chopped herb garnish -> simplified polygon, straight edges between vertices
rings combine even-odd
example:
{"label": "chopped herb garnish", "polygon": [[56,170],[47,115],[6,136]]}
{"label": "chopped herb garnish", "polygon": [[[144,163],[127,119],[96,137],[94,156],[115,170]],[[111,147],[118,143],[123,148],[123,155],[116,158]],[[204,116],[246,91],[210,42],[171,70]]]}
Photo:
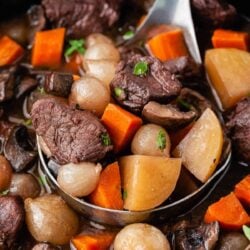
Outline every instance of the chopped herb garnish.
{"label": "chopped herb garnish", "polygon": [[250,227],[249,227],[245,225],[243,225],[242,229],[244,233],[244,234],[249,241],[250,241]]}
{"label": "chopped herb garnish", "polygon": [[7,190],[5,190],[1,192],[0,191],[0,196],[4,196],[8,194],[9,192],[8,188]]}
{"label": "chopped herb garnish", "polygon": [[143,76],[147,74],[148,70],[148,63],[146,62],[138,62],[134,67],[133,74],[137,76]]}
{"label": "chopped herb garnish", "polygon": [[128,40],[134,37],[135,33],[131,30],[128,31],[123,35],[123,39],[126,40]]}
{"label": "chopped herb garnish", "polygon": [[115,86],[114,91],[116,97],[120,97],[123,93],[124,92],[122,88],[118,87],[116,87]]}
{"label": "chopped herb garnish", "polygon": [[123,200],[125,200],[127,197],[127,190],[123,190],[122,193]]}
{"label": "chopped herb garnish", "polygon": [[46,176],[45,175],[41,175],[40,177],[39,175],[39,181],[41,185],[46,186],[47,184]]}
{"label": "chopped herb garnish", "polygon": [[101,133],[101,137],[102,145],[106,146],[110,146],[111,144],[111,140],[108,134],[107,133],[103,133],[102,135]]}
{"label": "chopped herb garnish", "polygon": [[84,54],[86,50],[85,47],[85,41],[84,39],[81,39],[77,40],[69,40],[69,46],[66,50],[64,54],[65,57],[67,57],[71,55],[75,52],[78,52],[80,54]]}
{"label": "chopped herb garnish", "polygon": [[40,94],[45,94],[46,93],[43,87],[38,87],[37,90],[38,90]]}
{"label": "chopped herb garnish", "polygon": [[25,120],[23,123],[25,126],[31,126],[32,124],[32,120],[30,119]]}
{"label": "chopped herb garnish", "polygon": [[191,110],[191,106],[192,108],[191,104],[190,104],[184,100],[180,98],[177,98],[177,104],[182,108],[186,109],[187,110]]}
{"label": "chopped herb garnish", "polygon": [[163,130],[160,130],[157,136],[157,145],[160,150],[164,150],[166,147],[166,135]]}

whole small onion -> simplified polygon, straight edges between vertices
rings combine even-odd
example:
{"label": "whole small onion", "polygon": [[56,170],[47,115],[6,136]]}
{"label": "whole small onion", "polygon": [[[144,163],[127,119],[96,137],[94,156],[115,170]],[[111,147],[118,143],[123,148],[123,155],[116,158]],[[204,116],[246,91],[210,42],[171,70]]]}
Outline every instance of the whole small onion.
{"label": "whole small onion", "polygon": [[86,44],[87,48],[88,48],[96,44],[104,43],[113,45],[113,43],[111,39],[104,35],[100,33],[93,33],[89,35],[86,39]]}
{"label": "whole small onion", "polygon": [[9,185],[10,185],[12,176],[12,172],[13,172],[10,164],[4,156],[0,155],[0,192],[5,190],[8,189]]}
{"label": "whole small onion", "polygon": [[112,44],[104,43],[97,43],[87,49],[85,54],[84,57],[85,60],[112,60],[116,62],[119,62],[120,58],[120,55],[118,49],[113,46]]}
{"label": "whole small onion", "polygon": [[86,73],[95,77],[103,82],[109,87],[110,82],[112,81],[115,75],[116,68],[117,64],[118,63],[112,60],[84,60],[83,65],[86,72]]}
{"label": "whole small onion", "polygon": [[22,173],[15,173],[17,174],[13,174],[13,175],[9,191],[10,196],[11,195],[17,195],[21,196],[24,200],[27,198],[33,198],[37,197],[40,193],[41,192],[41,188],[36,178],[30,174]]}
{"label": "whole small onion", "polygon": [[110,101],[110,93],[106,85],[96,78],[91,76],[86,75],[74,82],[71,89],[71,93],[69,97],[69,102],[71,106],[79,105],[80,108],[85,109],[91,111],[98,116],[102,115],[106,107]]}
{"label": "whole small onion", "polygon": [[146,124],[141,127],[136,133],[132,141],[131,146],[131,151],[135,154],[141,155],[158,156],[164,156],[169,157],[170,155],[170,151],[171,147],[169,135],[163,127],[153,124]]}
{"label": "whole small onion", "polygon": [[118,233],[115,239],[114,244],[114,250],[130,250],[134,249],[153,250],[171,250],[169,243],[167,239],[163,233],[160,230],[153,226],[147,224],[141,223],[135,223],[137,224],[132,224],[125,227]]}
{"label": "whole small onion", "polygon": [[59,170],[57,179],[58,183],[63,190],[69,194],[76,197],[81,197],[86,196],[93,192],[97,185],[99,180],[101,169],[102,171],[102,167],[100,164],[94,165],[96,164],[88,162],[84,162],[79,164],[74,164],[72,163],[62,166]]}
{"label": "whole small onion", "polygon": [[46,195],[33,199],[29,198],[25,200],[26,222],[29,231],[36,240],[40,242],[48,242],[55,245],[62,245],[66,244],[70,241],[71,237],[76,234],[79,226],[79,221],[77,216],[73,210],[67,206],[67,205],[62,199],[62,198],[56,195]]}

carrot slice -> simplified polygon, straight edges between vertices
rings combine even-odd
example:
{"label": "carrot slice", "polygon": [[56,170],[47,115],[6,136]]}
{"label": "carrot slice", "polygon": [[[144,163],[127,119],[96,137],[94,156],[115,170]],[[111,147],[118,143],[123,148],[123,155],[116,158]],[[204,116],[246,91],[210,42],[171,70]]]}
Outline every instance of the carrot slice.
{"label": "carrot slice", "polygon": [[247,51],[249,48],[249,34],[245,32],[243,32],[233,31],[229,30],[218,29],[214,31],[212,38],[212,43],[214,48],[235,48]]}
{"label": "carrot slice", "polygon": [[250,206],[250,175],[247,175],[246,177],[235,186],[235,188],[234,192],[238,199],[249,206]]}
{"label": "carrot slice", "polygon": [[23,55],[24,51],[22,47],[17,43],[13,40],[7,36],[3,36],[0,40],[0,66],[2,66],[9,65],[13,63],[19,58]]}
{"label": "carrot slice", "polygon": [[179,57],[188,55],[188,50],[186,46],[182,30],[178,28],[162,33],[159,34],[150,39],[146,44],[146,48],[149,50],[150,54],[154,56],[162,61],[164,61],[177,58]]}
{"label": "carrot slice", "polygon": [[119,166],[117,162],[114,162],[106,167],[102,172],[100,176],[99,182],[96,189],[95,188],[94,192],[90,194],[89,198],[91,203],[105,208],[118,209],[123,209],[123,203],[121,189],[121,180],[120,175]]}
{"label": "carrot slice", "polygon": [[209,206],[206,212],[204,219],[205,222],[208,223],[215,221],[219,222],[222,228],[227,229],[231,229],[235,230],[240,229],[243,225],[248,224],[250,223],[250,218],[233,192],[228,195],[222,198],[217,202]]}
{"label": "carrot slice", "polygon": [[77,250],[105,250],[109,248],[113,241],[115,236],[115,234],[111,233],[100,233],[102,234],[92,235],[81,235],[75,236],[72,240],[73,245],[74,245]]}
{"label": "carrot slice", "polygon": [[48,67],[55,68],[60,66],[64,43],[65,29],[66,28],[57,28],[59,29],[55,29],[47,31],[43,31],[37,32],[35,36],[34,45],[32,53],[32,65],[36,67]]}
{"label": "carrot slice", "polygon": [[142,119],[136,116],[116,105],[110,103],[106,108],[103,115],[101,120],[106,127],[111,137],[114,147],[115,152],[118,152],[125,148],[126,146],[132,139],[137,130],[141,127],[142,123]]}

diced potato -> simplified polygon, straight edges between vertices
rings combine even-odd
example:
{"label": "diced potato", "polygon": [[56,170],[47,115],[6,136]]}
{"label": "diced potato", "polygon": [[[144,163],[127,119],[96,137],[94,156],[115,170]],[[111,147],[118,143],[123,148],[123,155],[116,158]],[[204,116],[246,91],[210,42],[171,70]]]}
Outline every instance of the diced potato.
{"label": "diced potato", "polygon": [[181,160],[171,158],[154,156],[133,155],[127,156],[119,158],[119,164],[121,168],[121,176],[122,184],[124,191],[124,208],[133,211],[141,211],[154,208],[164,202],[171,194],[175,188],[180,173],[181,167]]}
{"label": "diced potato", "polygon": [[207,51],[205,57],[205,67],[212,84],[217,92],[220,99],[222,103],[223,109],[228,109],[235,105],[239,100],[246,96],[250,93],[250,72],[249,68],[250,62],[250,53],[241,50],[230,48],[221,48],[219,49],[212,49]]}
{"label": "diced potato", "polygon": [[209,179],[214,172],[219,162],[222,151],[223,143],[223,132],[219,120],[211,109],[206,109],[202,115],[198,120],[190,131],[178,145],[173,152],[174,157],[181,157],[184,166],[199,180],[204,183]]}

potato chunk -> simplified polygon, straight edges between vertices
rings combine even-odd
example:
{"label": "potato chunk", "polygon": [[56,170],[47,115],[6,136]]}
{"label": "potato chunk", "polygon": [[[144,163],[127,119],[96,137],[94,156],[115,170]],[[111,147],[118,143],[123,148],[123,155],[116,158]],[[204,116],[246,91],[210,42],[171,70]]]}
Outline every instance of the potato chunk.
{"label": "potato chunk", "polygon": [[202,115],[195,124],[190,131],[178,145],[173,152],[174,157],[181,157],[184,166],[199,180],[204,183],[209,179],[215,170],[219,162],[222,151],[223,143],[223,132],[219,120],[211,109],[206,109]]}
{"label": "potato chunk", "polygon": [[181,160],[171,158],[154,156],[132,155],[131,156],[127,156],[119,158],[119,164],[121,168],[121,176],[122,184],[124,191],[124,208],[129,210],[136,211],[141,211],[157,207],[159,205],[165,201],[171,194],[175,188],[177,181],[179,177],[181,166]]}
{"label": "potato chunk", "polygon": [[249,68],[250,62],[250,53],[241,50],[230,48],[220,49],[212,49],[207,51],[205,57],[205,64],[206,70],[213,86],[217,92],[220,98],[222,105],[224,109],[228,109],[232,107],[241,99],[246,96],[250,93],[250,72]]}

